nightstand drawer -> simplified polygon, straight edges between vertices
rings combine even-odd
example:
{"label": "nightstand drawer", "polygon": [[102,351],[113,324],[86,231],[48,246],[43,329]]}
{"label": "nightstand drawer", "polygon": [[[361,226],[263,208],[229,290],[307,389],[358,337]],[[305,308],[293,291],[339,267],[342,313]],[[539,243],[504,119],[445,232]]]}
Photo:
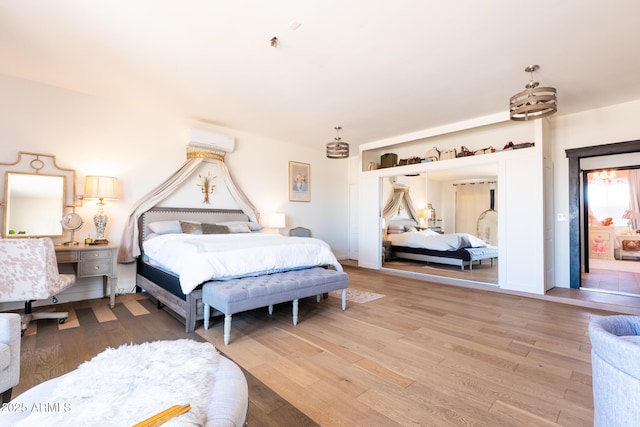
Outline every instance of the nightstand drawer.
{"label": "nightstand drawer", "polygon": [[84,261],[79,264],[79,268],[78,277],[83,277],[103,275],[108,275],[112,274],[112,264],[110,260],[104,261]]}
{"label": "nightstand drawer", "polygon": [[76,251],[63,251],[57,250],[56,253],[56,259],[58,263],[70,263],[77,262],[79,259],[79,253]]}
{"label": "nightstand drawer", "polygon": [[84,263],[84,261],[98,260],[111,259],[112,253],[111,251],[107,250],[96,250],[94,251],[87,251],[81,252],[81,259]]}

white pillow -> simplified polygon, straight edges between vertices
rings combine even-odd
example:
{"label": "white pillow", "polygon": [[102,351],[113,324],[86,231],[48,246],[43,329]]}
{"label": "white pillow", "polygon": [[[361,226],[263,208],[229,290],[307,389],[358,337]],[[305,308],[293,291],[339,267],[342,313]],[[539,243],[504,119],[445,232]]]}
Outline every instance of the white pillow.
{"label": "white pillow", "polygon": [[158,221],[148,224],[148,228],[154,233],[159,235],[166,234],[177,234],[182,233],[182,229],[178,220],[167,220],[165,221]]}
{"label": "white pillow", "polygon": [[[229,229],[229,233],[251,233],[251,231],[247,223],[240,223],[238,224],[223,224]],[[219,223],[218,223],[217,225],[223,225]]]}
{"label": "white pillow", "polygon": [[254,222],[246,221],[226,221],[224,222],[216,222],[216,224],[221,225],[231,226],[234,225],[246,225],[249,229],[251,231],[259,231],[263,229],[264,227],[260,224]]}

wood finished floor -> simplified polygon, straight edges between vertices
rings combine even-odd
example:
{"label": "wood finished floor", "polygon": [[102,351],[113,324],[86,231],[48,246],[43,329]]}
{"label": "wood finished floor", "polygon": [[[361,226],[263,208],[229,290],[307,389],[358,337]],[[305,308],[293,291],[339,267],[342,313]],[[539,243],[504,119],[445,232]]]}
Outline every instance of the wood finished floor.
{"label": "wood finished floor", "polygon": [[[114,310],[109,309],[107,299],[97,299],[56,305],[56,311],[69,311],[69,318],[62,326],[51,320],[42,320],[32,323],[22,339],[20,383],[13,389],[12,397],[16,397],[28,389],[40,383],[75,369],[79,364],[90,359],[108,347],[117,347],[123,344],[138,343],[159,340],[175,340],[185,338],[204,341],[199,335],[185,333],[183,324],[165,311],[157,309],[155,303],[148,299],[146,294],[128,294],[117,298]],[[279,396],[249,373],[243,370],[249,387],[249,409],[247,421],[249,426],[316,426],[317,424]],[[223,355],[225,349],[221,348]]]}
{"label": "wood finished floor", "polygon": [[[617,313],[534,298],[440,284],[346,265],[351,288],[385,294],[383,298],[362,304],[348,302],[346,312],[340,309],[340,299],[330,297],[317,304],[313,298],[300,301],[298,326],[292,326],[290,304],[277,305],[271,317],[262,309],[233,315],[230,346],[222,345],[222,320],[217,317],[207,332],[200,325],[194,334],[185,334],[182,324],[153,305],[143,295],[118,297],[113,313],[104,309],[105,300],[74,303],[78,325],[73,326],[73,318],[60,327],[54,322],[40,320],[36,334],[29,330],[23,340],[23,378],[15,393],[72,369],[108,346],[158,339],[205,338],[243,368],[258,385],[251,388],[266,393],[250,402],[250,425],[395,426],[418,425],[431,426],[474,425],[489,426],[540,425],[591,426],[593,421],[590,351],[588,324],[591,319]],[[140,312],[158,313],[158,319]]]}
{"label": "wood finished floor", "polygon": [[[339,299],[331,298],[317,303],[312,299],[301,300],[299,324],[292,326],[289,305],[279,306],[270,318],[261,310],[234,315],[230,343],[224,350],[233,360],[322,426],[388,426],[424,425],[429,426],[480,425],[484,426],[545,425],[588,426],[593,422],[590,351],[588,324],[591,319],[613,313],[526,297],[432,283],[406,277],[346,266],[352,288],[386,294],[383,298],[364,304],[349,303],[346,311],[341,311]],[[218,346],[222,344],[222,323],[218,319],[207,332],[200,328],[195,332]]]}

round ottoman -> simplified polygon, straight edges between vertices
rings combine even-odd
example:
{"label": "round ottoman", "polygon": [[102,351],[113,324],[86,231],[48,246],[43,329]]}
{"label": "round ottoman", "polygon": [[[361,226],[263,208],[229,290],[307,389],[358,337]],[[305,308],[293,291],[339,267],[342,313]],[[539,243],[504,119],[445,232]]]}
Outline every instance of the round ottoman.
{"label": "round ottoman", "polygon": [[[212,385],[208,389],[206,399],[201,399],[206,407],[199,409],[206,414],[207,421],[205,425],[211,427],[240,427],[245,424],[248,408],[248,386],[244,375],[239,367],[232,361],[220,354],[215,369],[211,370],[213,378]],[[42,415],[43,410],[58,413],[68,411],[69,419],[73,419],[74,406],[83,404],[72,400],[58,404],[48,402],[62,383],[69,384],[68,380],[79,376],[78,372],[82,369],[83,364],[77,369],[61,376],[42,383],[24,392],[3,406],[0,416],[0,425],[5,426],[14,425],[32,415]],[[109,425],[115,426],[122,425],[127,423],[119,423],[117,418],[109,419]],[[180,387],[176,387],[171,393],[178,398],[182,395]],[[166,424],[170,426],[172,421],[179,425],[179,418],[175,418]],[[126,385],[122,392],[122,396],[127,396]],[[96,381],[96,387],[100,386],[101,381]],[[105,406],[109,405],[108,399],[105,399]],[[114,365],[113,370],[117,369],[119,365]],[[145,415],[139,422],[147,418]],[[101,424],[96,420],[96,425]]]}

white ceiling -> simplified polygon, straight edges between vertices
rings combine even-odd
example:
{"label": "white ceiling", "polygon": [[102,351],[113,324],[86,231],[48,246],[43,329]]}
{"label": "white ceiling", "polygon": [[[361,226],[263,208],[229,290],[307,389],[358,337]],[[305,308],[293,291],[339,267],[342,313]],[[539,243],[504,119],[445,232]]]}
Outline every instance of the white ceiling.
{"label": "white ceiling", "polygon": [[[321,148],[335,136],[334,126],[342,125],[342,139],[356,145],[450,123],[507,111],[509,97],[524,88],[530,77],[523,69],[530,64],[541,65],[534,77],[543,86],[555,86],[558,91],[559,115],[640,99],[640,0],[538,0],[534,2],[507,0],[460,0],[452,1],[416,0],[314,0],[230,1],[178,0],[40,1],[14,0],[0,2],[0,73],[133,104],[173,109],[205,123],[212,123],[281,140]],[[279,39],[278,47],[269,46],[273,35]],[[290,28],[292,21],[301,24],[297,31]]]}

